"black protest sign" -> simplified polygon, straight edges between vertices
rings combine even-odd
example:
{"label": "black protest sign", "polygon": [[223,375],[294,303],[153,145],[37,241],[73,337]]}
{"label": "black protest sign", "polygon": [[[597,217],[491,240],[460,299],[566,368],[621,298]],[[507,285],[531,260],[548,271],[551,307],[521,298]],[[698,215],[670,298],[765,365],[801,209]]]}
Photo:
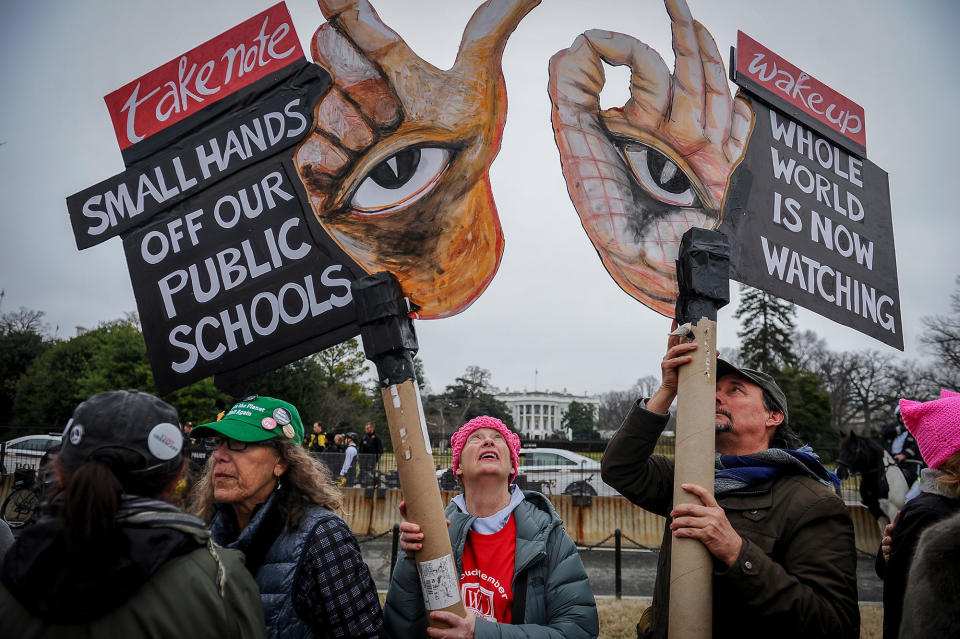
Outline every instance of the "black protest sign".
{"label": "black protest sign", "polygon": [[280,3],[106,96],[127,170],[67,199],[77,245],[82,249],[121,234],[157,390],[163,394],[213,374],[238,392],[247,376],[277,367],[358,334],[349,282],[366,274],[331,240],[315,217],[292,160],[296,147],[312,132],[315,107],[332,85],[328,72],[305,61],[286,7]]}
{"label": "black protest sign", "polygon": [[308,218],[303,215],[305,197],[290,160],[274,159],[246,169],[124,237],[124,246],[143,326],[158,388],[176,387],[212,374],[234,369],[316,337],[320,333],[346,327],[355,321],[349,282],[363,275],[337,247],[313,241]]}
{"label": "black protest sign", "polygon": [[756,99],[749,99],[755,115],[754,126],[744,158],[732,175],[725,200],[721,230],[729,236],[731,248],[731,278],[781,297],[902,350],[903,337],[887,173],[871,162],[851,154],[780,111]]}
{"label": "black protest sign", "polygon": [[304,62],[280,90],[273,90],[252,108],[243,108],[192,135],[181,138],[159,152],[151,154],[121,173],[68,197],[67,202],[78,248],[88,248],[147,222],[150,218],[236,172],[259,162],[295,145],[307,135],[313,118],[313,105],[327,90],[330,79],[315,66]]}

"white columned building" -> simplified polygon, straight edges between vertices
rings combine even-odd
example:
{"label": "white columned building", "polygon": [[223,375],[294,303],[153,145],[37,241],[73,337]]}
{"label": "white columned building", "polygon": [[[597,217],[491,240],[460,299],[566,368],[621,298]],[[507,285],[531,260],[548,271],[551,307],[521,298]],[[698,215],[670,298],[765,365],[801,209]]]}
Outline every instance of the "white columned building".
{"label": "white columned building", "polygon": [[567,392],[535,391],[510,392],[508,388],[505,392],[495,395],[496,399],[506,404],[510,410],[513,417],[515,428],[524,439],[533,440],[555,438],[571,438],[570,430],[562,427],[562,420],[572,402],[577,402],[592,408],[595,419],[598,414],[600,401],[599,396],[574,395]]}

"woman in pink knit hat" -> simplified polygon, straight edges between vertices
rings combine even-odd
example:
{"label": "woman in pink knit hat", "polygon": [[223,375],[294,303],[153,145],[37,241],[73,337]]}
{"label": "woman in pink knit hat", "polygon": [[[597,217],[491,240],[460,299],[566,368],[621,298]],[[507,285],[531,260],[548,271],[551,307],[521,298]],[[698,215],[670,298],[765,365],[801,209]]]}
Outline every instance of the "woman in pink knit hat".
{"label": "woman in pink knit hat", "polygon": [[[403,555],[396,565],[383,609],[388,633],[394,637],[518,637],[542,637],[588,638],[597,636],[599,627],[595,601],[580,557],[549,500],[538,492],[522,491],[513,483],[519,462],[520,438],[495,417],[479,416],[464,424],[451,438],[453,470],[465,490],[446,508],[450,537],[461,586],[461,597],[467,609],[466,619],[445,611],[430,612],[428,618],[448,623],[451,629],[427,629],[428,620],[417,570],[411,557]],[[401,548],[408,554],[420,549],[423,537],[420,527],[409,522],[401,523]]]}
{"label": "woman in pink knit hat", "polygon": [[889,557],[885,559],[883,547],[877,558],[877,573],[884,581],[884,602],[883,637],[887,639],[899,637],[903,600],[908,574],[921,533],[930,526],[960,511],[960,393],[944,390],[940,399],[924,402],[901,399],[899,403],[905,426],[916,439],[927,468],[921,472],[920,494],[908,502],[898,516],[892,530],[884,540],[884,546],[889,546]]}

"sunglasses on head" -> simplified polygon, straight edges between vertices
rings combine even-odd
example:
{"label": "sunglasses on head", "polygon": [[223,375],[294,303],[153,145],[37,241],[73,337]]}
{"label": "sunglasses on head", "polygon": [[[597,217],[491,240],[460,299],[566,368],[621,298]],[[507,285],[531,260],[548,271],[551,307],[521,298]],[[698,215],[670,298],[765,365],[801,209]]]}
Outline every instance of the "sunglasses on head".
{"label": "sunglasses on head", "polygon": [[240,452],[245,450],[250,446],[266,446],[278,448],[278,442],[275,440],[269,440],[254,442],[249,442],[241,441],[221,436],[213,438],[216,449],[226,444],[227,449],[234,452]]}

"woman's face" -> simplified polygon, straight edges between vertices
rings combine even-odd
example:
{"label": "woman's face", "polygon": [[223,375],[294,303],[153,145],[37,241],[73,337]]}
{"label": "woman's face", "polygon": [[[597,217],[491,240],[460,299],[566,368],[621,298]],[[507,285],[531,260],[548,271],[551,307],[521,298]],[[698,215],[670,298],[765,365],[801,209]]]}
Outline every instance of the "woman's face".
{"label": "woman's face", "polygon": [[465,486],[473,480],[487,476],[498,476],[503,478],[505,484],[514,471],[510,449],[503,435],[495,429],[489,428],[480,428],[470,434],[461,453],[458,466],[458,475]]}
{"label": "woman's face", "polygon": [[214,451],[212,471],[215,501],[233,505],[235,509],[251,512],[256,505],[265,502],[276,485],[276,479],[286,471],[287,463],[282,459],[278,450],[272,446],[249,444],[245,450],[239,451],[230,450],[225,442]]}

